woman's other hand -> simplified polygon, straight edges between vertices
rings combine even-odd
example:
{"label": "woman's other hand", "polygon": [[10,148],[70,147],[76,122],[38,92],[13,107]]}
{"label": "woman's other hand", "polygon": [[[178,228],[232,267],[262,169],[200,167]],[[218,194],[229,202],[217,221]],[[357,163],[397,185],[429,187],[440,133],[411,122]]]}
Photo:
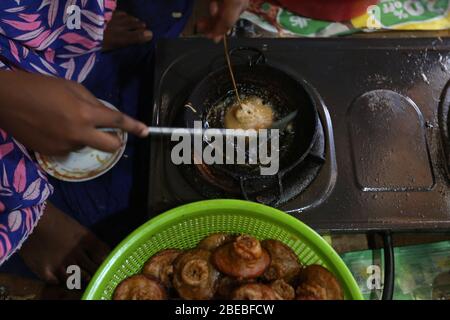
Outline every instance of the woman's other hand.
{"label": "woman's other hand", "polygon": [[199,21],[198,25],[199,31],[205,34],[209,38],[217,42],[221,41],[223,37],[233,26],[239,18],[243,11],[248,7],[250,0],[211,0],[209,10],[210,16]]}
{"label": "woman's other hand", "polygon": [[147,135],[147,128],[144,124],[116,111],[107,108],[80,84],[71,81],[17,71],[0,71],[0,128],[11,134],[14,138],[32,150],[48,155],[62,155],[86,146],[108,152],[113,152],[121,147],[122,142],[116,136],[97,130],[98,127],[119,128],[143,138]]}
{"label": "woman's other hand", "polygon": [[150,42],[153,38],[153,33],[149,30],[147,28],[146,24],[137,18],[127,14],[126,12],[117,10],[114,13],[110,22],[108,22],[104,35],[103,50],[111,50],[130,46]]}

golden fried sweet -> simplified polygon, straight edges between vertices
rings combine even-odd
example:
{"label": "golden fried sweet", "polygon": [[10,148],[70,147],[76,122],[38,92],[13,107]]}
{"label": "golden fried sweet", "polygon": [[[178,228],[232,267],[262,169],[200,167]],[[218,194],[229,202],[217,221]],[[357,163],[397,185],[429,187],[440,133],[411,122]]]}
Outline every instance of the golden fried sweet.
{"label": "golden fried sweet", "polygon": [[325,268],[319,265],[309,265],[300,272],[299,277],[300,284],[296,291],[298,299],[317,300],[343,300],[344,298],[343,291],[336,277],[329,271]]}
{"label": "golden fried sweet", "polygon": [[113,296],[113,300],[163,300],[167,299],[167,294],[165,290],[158,281],[147,276],[143,275],[135,275],[121,282],[115,290]]}
{"label": "golden fried sweet", "polygon": [[293,287],[282,279],[274,281],[270,285],[270,287],[284,300],[293,300],[295,297],[295,291]]}
{"label": "golden fried sweet", "polygon": [[270,286],[264,284],[254,283],[246,284],[241,286],[233,292],[232,296],[231,296],[233,300],[283,300]]}
{"label": "golden fried sweet", "polygon": [[265,248],[269,254],[271,258],[271,263],[267,269],[264,273],[264,278],[268,281],[272,281],[282,279],[289,283],[298,275],[302,267],[296,254],[287,246],[283,243],[279,241],[275,240],[264,240],[262,243],[263,248]]}
{"label": "golden fried sweet", "polygon": [[326,288],[324,288],[314,283],[302,283],[297,287],[296,294],[296,300],[328,300],[327,295]]}
{"label": "golden fried sweet", "polygon": [[254,283],[255,283],[255,279],[241,280],[229,276],[225,276],[220,278],[218,284],[215,298],[218,299],[230,299],[233,292],[239,287],[245,284]]}
{"label": "golden fried sweet", "polygon": [[215,233],[201,240],[197,246],[197,248],[212,251],[224,244],[233,240],[233,236],[226,233]]}
{"label": "golden fried sweet", "polygon": [[210,262],[211,251],[200,249],[193,249],[182,254],[174,261],[174,271],[173,284],[180,297],[187,300],[205,300],[212,299],[215,294],[219,277],[219,273]]}
{"label": "golden fried sweet", "polygon": [[182,251],[177,249],[168,249],[159,252],[155,255],[150,258],[145,264],[142,270],[142,274],[153,277],[159,280],[165,287],[170,288],[172,285],[173,267],[173,263],[175,259],[179,256]]}
{"label": "golden fried sweet", "polygon": [[270,263],[270,257],[266,250],[262,247],[260,242],[256,238],[246,235],[241,235],[232,242],[225,244],[214,251],[212,257],[212,261],[215,267],[224,274],[240,279],[251,279],[256,278],[262,275]]}
{"label": "golden fried sweet", "polygon": [[265,240],[261,242],[257,239],[248,235],[231,235],[224,233],[216,233],[210,235],[199,242],[197,248],[185,251],[176,249],[163,250],[149,258],[142,269],[140,274],[130,277],[119,284],[113,294],[113,300],[162,300],[170,297],[188,300],[230,299],[241,300],[341,300],[345,297],[343,291],[336,277],[325,268],[319,265],[311,265],[303,268],[296,255],[289,247],[277,240]]}

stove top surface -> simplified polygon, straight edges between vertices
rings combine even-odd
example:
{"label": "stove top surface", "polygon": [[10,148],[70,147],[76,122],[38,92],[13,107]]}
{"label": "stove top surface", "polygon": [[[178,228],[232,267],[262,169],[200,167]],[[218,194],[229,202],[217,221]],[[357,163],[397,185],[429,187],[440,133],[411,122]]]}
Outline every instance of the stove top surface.
{"label": "stove top surface", "polygon": [[[450,103],[450,94],[446,88],[450,77],[449,60],[450,39],[230,39],[230,47],[252,47],[263,51],[270,65],[287,70],[304,79],[317,94],[318,110],[324,135],[324,162],[315,178],[303,192],[289,200],[274,202],[273,205],[293,215],[316,229],[338,231],[401,230],[450,230],[450,198],[449,177],[450,151],[447,116]],[[224,64],[223,47],[202,39],[161,40],[157,48],[153,113],[152,126],[173,126],[177,116],[195,85],[207,75]],[[152,215],[182,204],[207,198],[192,185],[201,182],[182,174],[182,170],[170,162],[170,140],[152,137],[148,205]]]}

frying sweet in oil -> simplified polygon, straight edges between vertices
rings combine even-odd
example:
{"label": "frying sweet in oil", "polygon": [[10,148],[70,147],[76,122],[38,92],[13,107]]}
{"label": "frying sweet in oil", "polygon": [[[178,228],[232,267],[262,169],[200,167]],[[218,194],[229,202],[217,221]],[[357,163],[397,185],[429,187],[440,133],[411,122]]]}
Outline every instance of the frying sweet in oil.
{"label": "frying sweet in oil", "polygon": [[265,240],[261,242],[252,236],[246,235],[232,235],[224,233],[216,233],[201,240],[196,248],[184,251],[176,249],[163,250],[150,258],[143,267],[141,274],[135,275],[121,282],[114,292],[113,299],[118,300],[152,300],[175,299],[198,300],[224,299],[251,300],[343,300],[343,291],[336,277],[324,267],[318,265],[302,266],[297,256],[288,246],[277,240]]}
{"label": "frying sweet in oil", "polygon": [[253,129],[257,130],[270,128],[274,120],[274,116],[273,109],[269,105],[265,104],[261,98],[255,96],[251,96],[242,100],[241,104],[237,103],[230,107],[225,114],[224,124],[226,129]]}

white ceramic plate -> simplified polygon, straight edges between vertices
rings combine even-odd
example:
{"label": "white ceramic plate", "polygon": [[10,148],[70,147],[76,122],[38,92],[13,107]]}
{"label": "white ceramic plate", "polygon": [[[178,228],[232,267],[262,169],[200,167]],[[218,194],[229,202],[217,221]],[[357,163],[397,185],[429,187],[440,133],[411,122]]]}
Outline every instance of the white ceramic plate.
{"label": "white ceramic plate", "polygon": [[[114,153],[107,153],[88,147],[82,149],[75,152],[72,152],[65,156],[45,156],[38,153],[35,153],[38,162],[42,169],[50,175],[59,180],[71,182],[80,182],[92,180],[102,175],[114,167],[121,158],[125,150],[128,134],[122,130],[118,130],[117,133],[120,139],[124,142],[122,147]],[[99,100],[109,108],[117,110],[116,108],[106,101]]]}

